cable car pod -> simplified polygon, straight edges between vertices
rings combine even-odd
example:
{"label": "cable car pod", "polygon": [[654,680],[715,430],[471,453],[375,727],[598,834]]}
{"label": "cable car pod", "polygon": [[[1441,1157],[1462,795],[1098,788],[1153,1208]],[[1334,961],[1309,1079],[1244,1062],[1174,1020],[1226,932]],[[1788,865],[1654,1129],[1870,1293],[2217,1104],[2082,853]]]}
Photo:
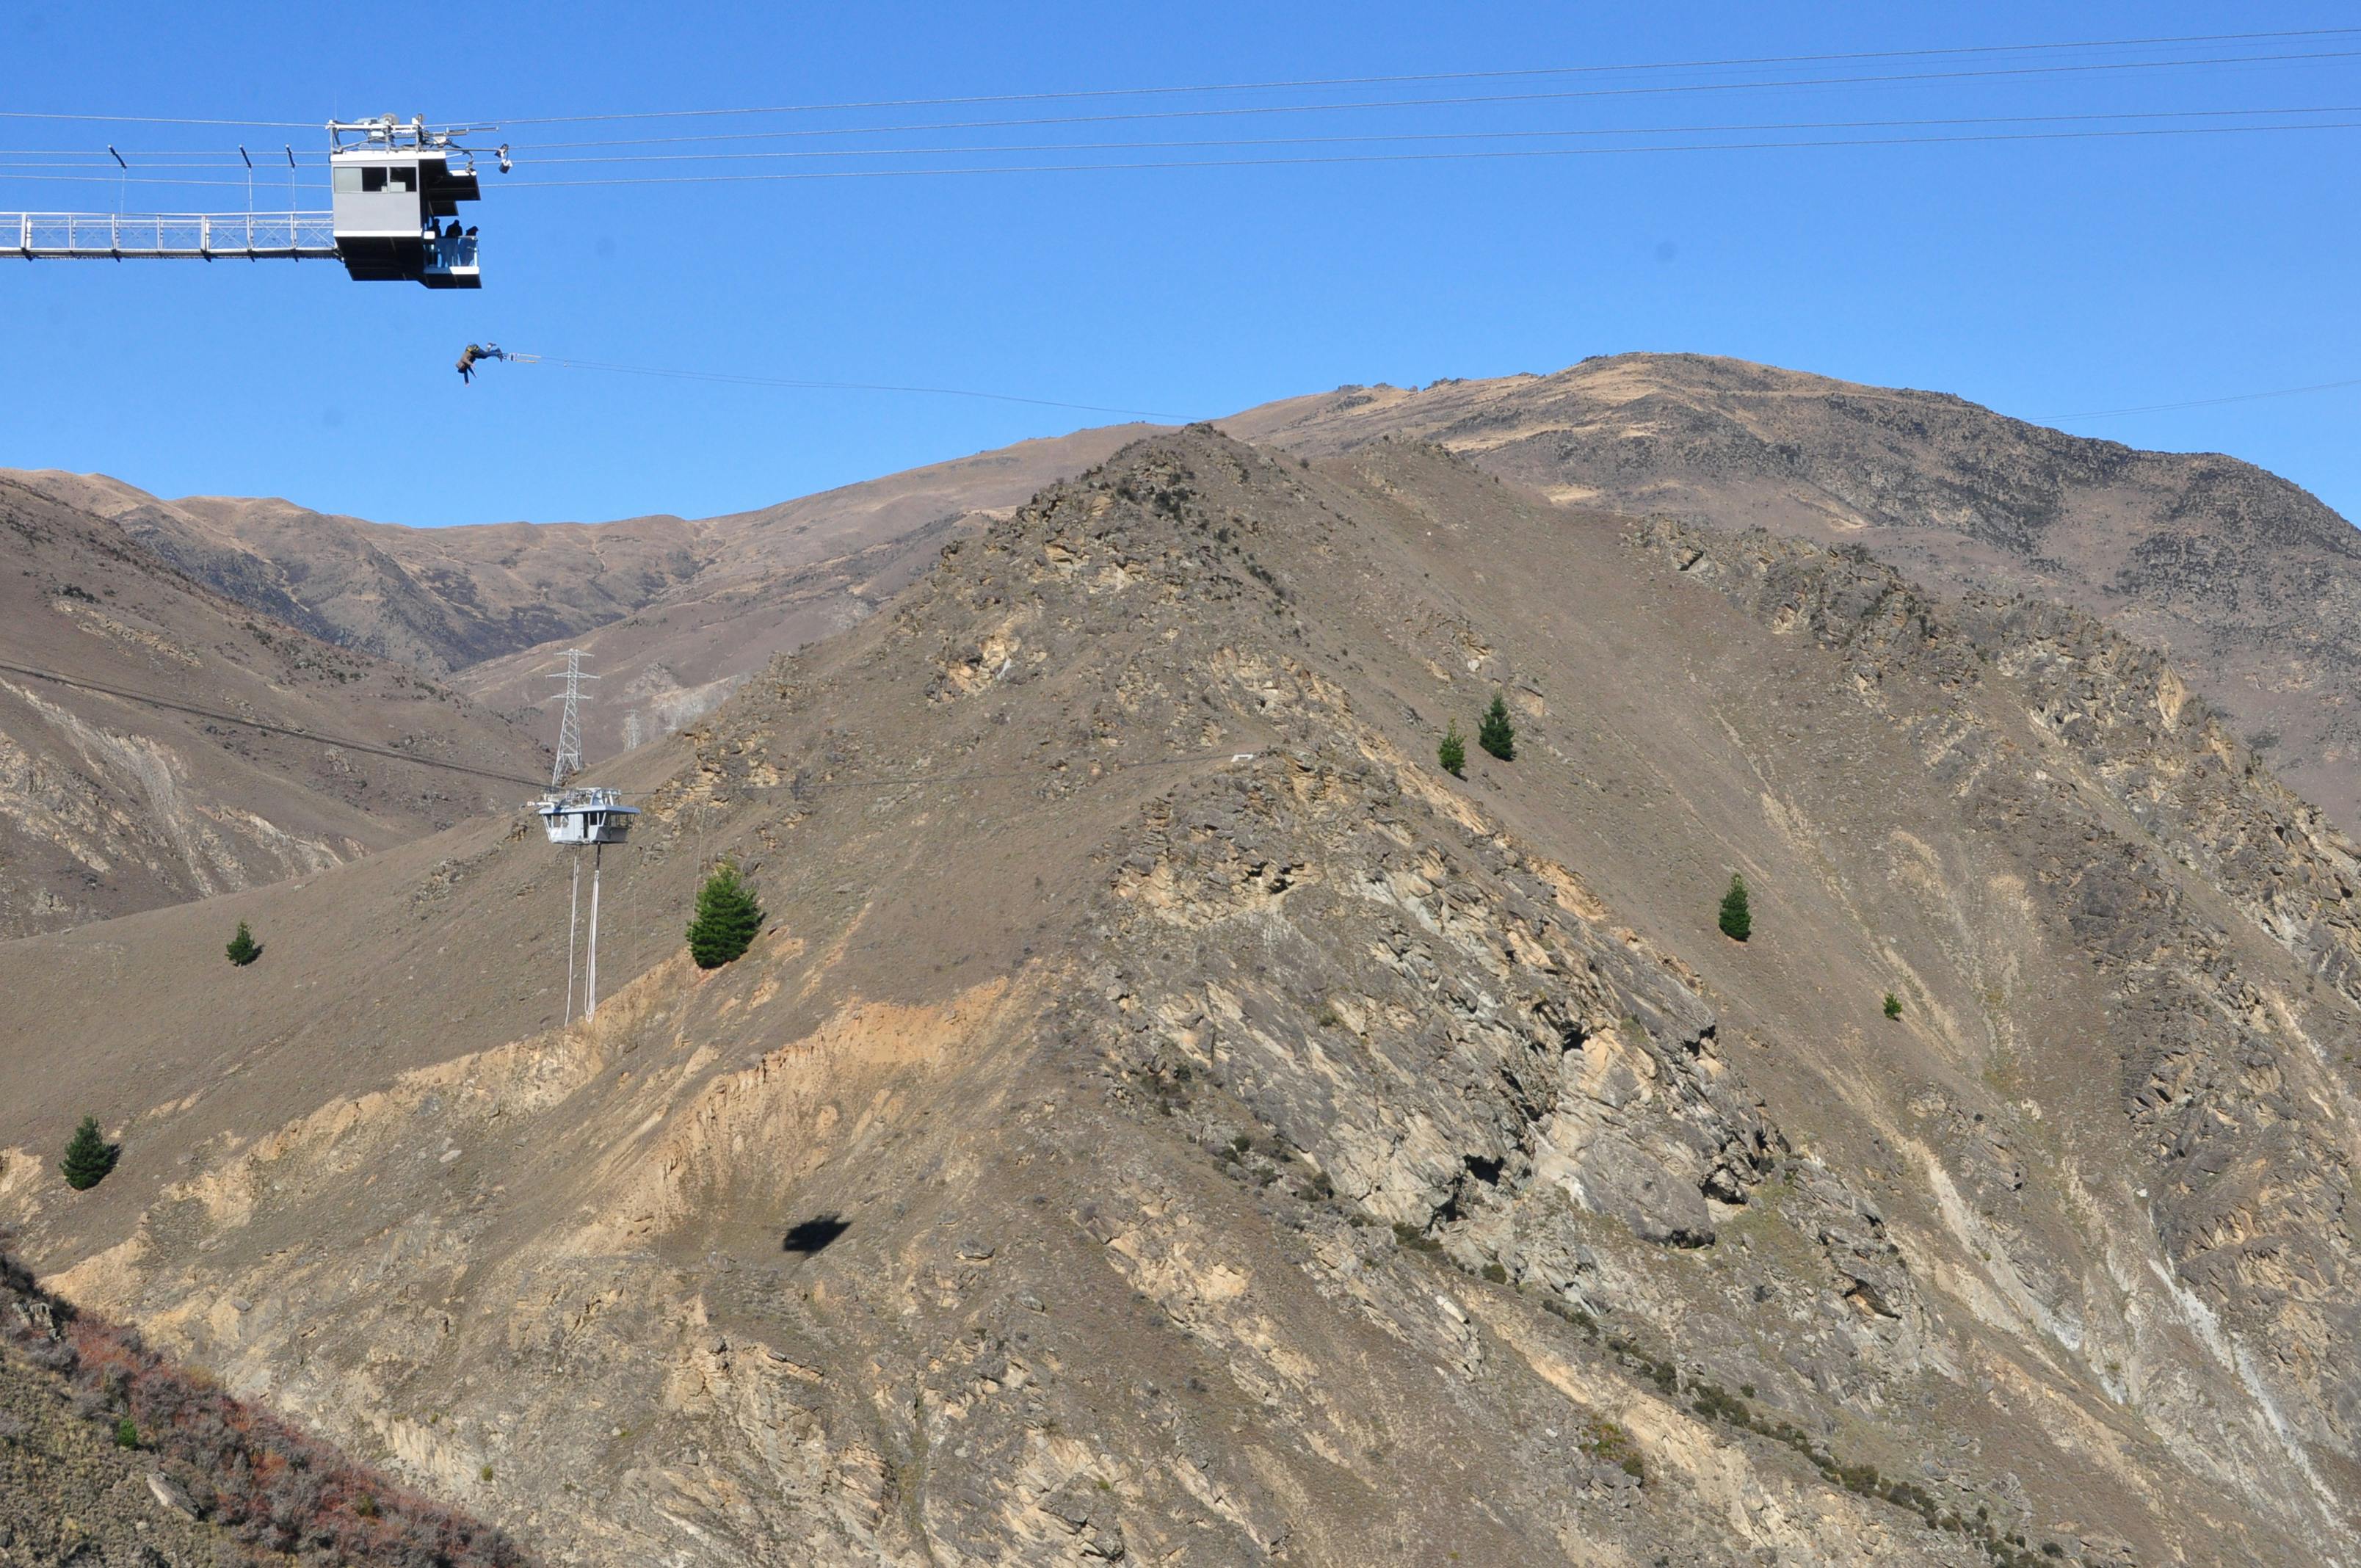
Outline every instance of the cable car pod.
{"label": "cable car pod", "polygon": [[420,117],[404,124],[387,115],[373,120],[329,123],[333,229],[338,257],[355,280],[415,280],[432,289],[481,287],[476,231],[457,223],[457,203],[479,199],[474,152],[453,142],[467,127],[431,131]]}

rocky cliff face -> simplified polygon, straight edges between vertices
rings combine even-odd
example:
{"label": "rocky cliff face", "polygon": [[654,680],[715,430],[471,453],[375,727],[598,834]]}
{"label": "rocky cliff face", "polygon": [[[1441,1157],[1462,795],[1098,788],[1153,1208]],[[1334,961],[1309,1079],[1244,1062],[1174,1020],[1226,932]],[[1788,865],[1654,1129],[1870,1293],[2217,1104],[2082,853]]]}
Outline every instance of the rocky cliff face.
{"label": "rocky cliff face", "polygon": [[1502,475],[1571,502],[1769,531],[1828,544],[1861,543],[1938,591],[2022,593],[2081,609],[2170,655],[2188,681],[2291,783],[2349,829],[2361,828],[2361,791],[2354,784],[2361,720],[2351,696],[2361,663],[2361,535],[2316,499],[2275,476],[2224,455],[2147,453],[2009,419],[1949,395],[1871,387],[1702,356],[1628,355],[1596,358],[1551,376],[1437,383],[1425,389],[1358,388],[1269,405],[1224,422],[1240,435],[1320,454],[1396,434],[1436,442]]}
{"label": "rocky cliff face", "polygon": [[[514,933],[564,920],[564,873],[544,845],[488,827],[420,851],[261,895],[292,930],[333,907],[379,913],[323,932],[373,971],[253,1018],[271,1047],[223,1077],[168,1030],[148,1102],[118,1105],[126,1163],[90,1203],[58,1191],[28,1147],[0,1161],[0,1200],[61,1284],[575,1561],[932,1563],[2349,1563],[2356,1504],[2345,1159],[2355,1142],[2353,847],[2276,782],[2162,663],[2070,611],[1932,598],[1853,554],[1565,509],[1427,447],[1384,445],[1306,466],[1199,431],[1140,444],[962,542],[884,613],[766,672],[644,776],[647,814],[608,882],[621,989],[588,1025],[540,1029]],[[773,918],[747,959],[701,975],[675,947],[699,867],[726,852],[746,866]],[[90,1043],[27,1096],[46,1123],[102,1094],[140,1032],[60,986],[48,1022]],[[1502,691],[1519,718],[1517,759],[1440,773],[1433,740]],[[0,948],[0,983],[103,961],[80,934]],[[1713,905],[1733,869],[1755,890],[1752,940],[1718,935]]]}

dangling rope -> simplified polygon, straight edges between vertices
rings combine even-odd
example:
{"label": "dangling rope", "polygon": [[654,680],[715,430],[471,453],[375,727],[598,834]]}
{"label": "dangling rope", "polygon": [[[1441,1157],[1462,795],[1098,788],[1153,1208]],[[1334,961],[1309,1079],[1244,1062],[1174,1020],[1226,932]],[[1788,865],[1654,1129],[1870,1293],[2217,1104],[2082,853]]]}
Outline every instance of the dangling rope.
{"label": "dangling rope", "polygon": [[572,891],[570,895],[567,960],[567,985],[565,1012],[562,1015],[561,1027],[570,1025],[573,1017],[572,1009],[576,978],[575,959],[578,922],[579,891],[579,850],[573,855]]}

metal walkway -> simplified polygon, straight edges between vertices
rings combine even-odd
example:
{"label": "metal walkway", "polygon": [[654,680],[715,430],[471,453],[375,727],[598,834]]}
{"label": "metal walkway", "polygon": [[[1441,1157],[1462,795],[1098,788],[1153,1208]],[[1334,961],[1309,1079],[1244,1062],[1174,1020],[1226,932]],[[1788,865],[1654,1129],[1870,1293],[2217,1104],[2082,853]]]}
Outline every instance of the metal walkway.
{"label": "metal walkway", "polygon": [[27,258],[313,258],[332,260],[339,258],[331,213],[160,214],[0,213],[0,256],[14,255]]}

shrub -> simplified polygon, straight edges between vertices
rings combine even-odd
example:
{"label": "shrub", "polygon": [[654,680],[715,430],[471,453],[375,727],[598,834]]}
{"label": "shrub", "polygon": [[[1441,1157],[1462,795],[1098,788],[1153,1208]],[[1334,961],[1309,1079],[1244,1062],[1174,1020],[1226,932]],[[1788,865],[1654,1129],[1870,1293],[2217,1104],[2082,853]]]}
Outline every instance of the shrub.
{"label": "shrub", "polygon": [[119,1154],[117,1147],[107,1143],[94,1116],[85,1116],[70,1141],[60,1162],[60,1172],[74,1190],[85,1190],[97,1185],[115,1166]]}
{"label": "shrub", "polygon": [[1486,752],[1501,761],[1512,761],[1514,756],[1514,729],[1503,696],[1497,692],[1479,726],[1478,743]]}
{"label": "shrub", "polygon": [[1395,1222],[1391,1227],[1398,1244],[1408,1249],[1430,1254],[1440,1253],[1443,1245],[1440,1241],[1425,1234],[1420,1228],[1402,1222]]}
{"label": "shrub", "polygon": [[240,967],[252,963],[259,955],[262,947],[254,939],[247,923],[241,920],[237,925],[235,934],[226,946],[225,952],[230,962]]}
{"label": "shrub", "polygon": [[1464,740],[1455,718],[1449,724],[1438,748],[1438,761],[1443,769],[1455,777],[1464,777],[1466,752]]}
{"label": "shrub", "polygon": [[1741,874],[1733,873],[1729,887],[1720,903],[1718,921],[1720,931],[1726,936],[1739,942],[1745,942],[1751,934],[1751,916],[1747,888]]}
{"label": "shrub", "polygon": [[711,970],[736,959],[746,951],[764,919],[763,912],[741,882],[734,864],[724,861],[708,879],[698,895],[696,914],[686,933],[692,956],[700,969]]}
{"label": "shrub", "polygon": [[1883,1015],[1890,1020],[1899,1018],[1903,1010],[1903,1004],[1895,993],[1889,992],[1884,994],[1883,1004]]}
{"label": "shrub", "polygon": [[114,1432],[114,1440],[117,1447],[126,1449],[137,1449],[139,1445],[139,1434],[135,1421],[127,1415],[116,1420]]}

